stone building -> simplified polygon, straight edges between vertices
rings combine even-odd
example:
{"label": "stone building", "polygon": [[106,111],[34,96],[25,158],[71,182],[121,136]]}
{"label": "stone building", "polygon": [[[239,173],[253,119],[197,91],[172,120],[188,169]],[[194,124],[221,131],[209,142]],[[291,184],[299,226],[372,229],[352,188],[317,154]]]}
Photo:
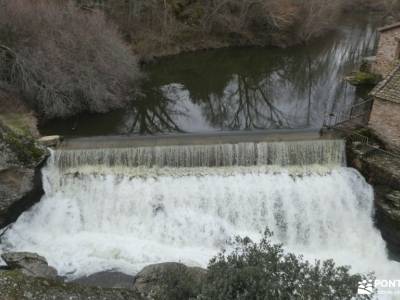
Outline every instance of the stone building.
{"label": "stone building", "polygon": [[400,59],[400,22],[387,26],[378,29],[380,36],[379,43],[376,56],[375,61],[372,66],[372,72],[383,76],[384,77],[388,75],[392,71],[396,64]]}
{"label": "stone building", "polygon": [[370,116],[369,125],[375,132],[388,146],[391,150],[400,151],[400,23],[396,23],[379,29],[380,35],[379,45],[377,50],[377,54],[371,71],[383,76],[384,79],[374,88],[370,95],[374,98],[373,108]]}
{"label": "stone building", "polygon": [[400,65],[396,66],[386,78],[375,87],[371,94],[374,98],[374,103],[369,122],[369,125],[382,140],[394,151],[400,151]]}

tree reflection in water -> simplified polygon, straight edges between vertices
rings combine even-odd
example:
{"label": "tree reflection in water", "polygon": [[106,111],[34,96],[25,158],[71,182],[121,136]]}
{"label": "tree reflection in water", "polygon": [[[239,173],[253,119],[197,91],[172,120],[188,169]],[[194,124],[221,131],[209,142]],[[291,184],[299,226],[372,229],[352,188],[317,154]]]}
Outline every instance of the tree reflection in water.
{"label": "tree reflection in water", "polygon": [[[352,70],[362,57],[372,52],[376,37],[373,22],[369,21],[352,26],[345,25],[328,37],[315,41],[304,47],[298,47],[284,50],[280,49],[230,49],[183,55],[166,59],[162,63],[150,67],[149,71],[153,86],[158,86],[165,96],[158,96],[165,112],[171,111],[175,114],[170,118],[180,130],[189,131],[269,129],[292,128],[321,128],[325,114],[341,110],[356,101],[356,90],[344,81],[345,75]],[[193,125],[194,115],[202,117]],[[164,92],[174,88],[175,93]],[[168,131],[174,127],[168,126]]]}
{"label": "tree reflection in water", "polygon": [[270,97],[269,84],[269,78],[266,78],[260,82],[254,82],[253,78],[243,76],[239,75],[235,75],[225,91],[225,96],[219,98],[212,95],[202,105],[205,117],[213,126],[217,128],[234,130],[245,129],[286,128],[292,127],[288,114],[274,104],[274,98]]}
{"label": "tree reflection in water", "polygon": [[174,98],[165,96],[165,91],[157,87],[152,86],[147,82],[144,87],[145,94],[135,95],[129,106],[127,109],[128,113],[124,117],[120,131],[123,133],[137,133],[142,135],[147,134],[153,134],[163,132],[183,132],[177,124],[175,120],[177,116],[183,116],[185,113],[179,109],[179,106]]}

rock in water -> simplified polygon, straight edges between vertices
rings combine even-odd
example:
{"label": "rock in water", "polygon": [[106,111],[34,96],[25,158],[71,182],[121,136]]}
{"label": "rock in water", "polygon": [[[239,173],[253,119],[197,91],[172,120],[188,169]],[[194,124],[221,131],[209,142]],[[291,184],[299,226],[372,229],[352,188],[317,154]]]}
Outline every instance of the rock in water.
{"label": "rock in water", "polygon": [[45,146],[48,147],[55,147],[59,145],[62,140],[62,137],[58,135],[54,135],[50,136],[46,136],[42,137],[37,141],[39,142]]}
{"label": "rock in water", "polygon": [[48,265],[47,261],[44,257],[37,255],[39,254],[24,252],[11,252],[9,253],[5,253],[1,255],[2,258],[10,269],[14,270],[15,269],[20,270],[23,274],[28,276],[44,278],[53,279],[57,279],[57,273],[56,269]]}
{"label": "rock in water", "polygon": [[198,267],[188,267],[181,263],[167,262],[168,263],[163,263],[146,266],[135,276],[134,285],[134,290],[138,292],[146,298],[152,299],[162,297],[166,299],[186,299],[195,298],[200,293],[201,285],[206,276],[207,272],[206,270]]}

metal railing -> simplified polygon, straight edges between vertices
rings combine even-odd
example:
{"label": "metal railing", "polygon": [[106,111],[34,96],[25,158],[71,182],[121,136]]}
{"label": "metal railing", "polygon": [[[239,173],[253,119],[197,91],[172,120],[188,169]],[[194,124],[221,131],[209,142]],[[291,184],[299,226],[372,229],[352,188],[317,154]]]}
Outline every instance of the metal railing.
{"label": "metal railing", "polygon": [[337,126],[358,118],[369,116],[372,109],[374,98],[366,98],[368,99],[363,99],[363,101],[359,103],[353,105],[342,111],[334,113],[325,114],[324,123],[323,127],[329,128],[333,128]]}
{"label": "metal railing", "polygon": [[395,153],[381,148],[377,143],[372,142],[370,138],[366,136],[356,132],[349,132],[345,130],[341,129],[335,129],[340,131],[346,135],[345,139],[347,143],[359,143],[364,146],[368,148],[368,151],[365,152],[363,156],[370,157],[377,154],[382,154],[390,156],[395,158],[400,159],[400,154]]}
{"label": "metal railing", "polygon": [[369,141],[371,140],[369,138],[358,133],[352,132],[354,133],[352,133],[346,137],[346,140],[349,142],[353,143],[357,142],[366,145],[371,145]]}
{"label": "metal railing", "polygon": [[[400,159],[400,153],[392,152],[381,148],[377,143],[372,141],[370,137],[361,134],[345,128],[338,126],[358,118],[365,117],[369,117],[373,106],[374,100],[371,96],[362,101],[340,112],[336,113],[327,114],[325,118],[324,126],[325,128],[338,130],[344,134],[346,142],[349,143],[359,143],[364,146],[369,150],[365,152],[364,156],[369,157],[376,154],[383,154]],[[361,124],[363,128],[367,124]]]}

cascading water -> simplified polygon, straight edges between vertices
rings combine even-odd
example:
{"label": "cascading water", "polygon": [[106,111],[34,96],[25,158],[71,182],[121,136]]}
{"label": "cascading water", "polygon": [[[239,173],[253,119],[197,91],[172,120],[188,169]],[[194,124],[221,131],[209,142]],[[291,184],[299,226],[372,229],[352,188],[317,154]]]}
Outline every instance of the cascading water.
{"label": "cascading water", "polygon": [[[267,226],[275,233],[274,240],[283,243],[287,250],[300,254],[311,260],[333,258],[338,264],[351,265],[356,273],[374,271],[380,276],[393,277],[397,266],[388,260],[384,242],[373,225],[373,190],[355,170],[343,167],[344,156],[343,141],[325,141],[206,146],[186,146],[134,149],[92,150],[60,150],[53,153],[43,173],[46,194],[40,203],[21,216],[4,237],[3,248],[41,253],[62,274],[73,278],[105,270],[116,269],[132,275],[148,264],[169,261],[179,261],[192,265],[206,266],[209,259],[225,246],[231,236],[238,235],[259,239]],[[304,172],[292,172],[293,165],[309,165]]]}
{"label": "cascading water", "polygon": [[277,142],[250,143],[206,145],[165,146],[105,149],[73,150],[57,151],[55,155],[58,166],[63,169],[74,167],[91,166],[100,166],[111,167],[115,166],[136,167],[142,166],[147,167],[216,167],[266,165],[291,166],[296,165],[303,166],[316,164],[327,165],[343,164],[345,160],[344,153],[344,141],[331,139],[333,140]]}

